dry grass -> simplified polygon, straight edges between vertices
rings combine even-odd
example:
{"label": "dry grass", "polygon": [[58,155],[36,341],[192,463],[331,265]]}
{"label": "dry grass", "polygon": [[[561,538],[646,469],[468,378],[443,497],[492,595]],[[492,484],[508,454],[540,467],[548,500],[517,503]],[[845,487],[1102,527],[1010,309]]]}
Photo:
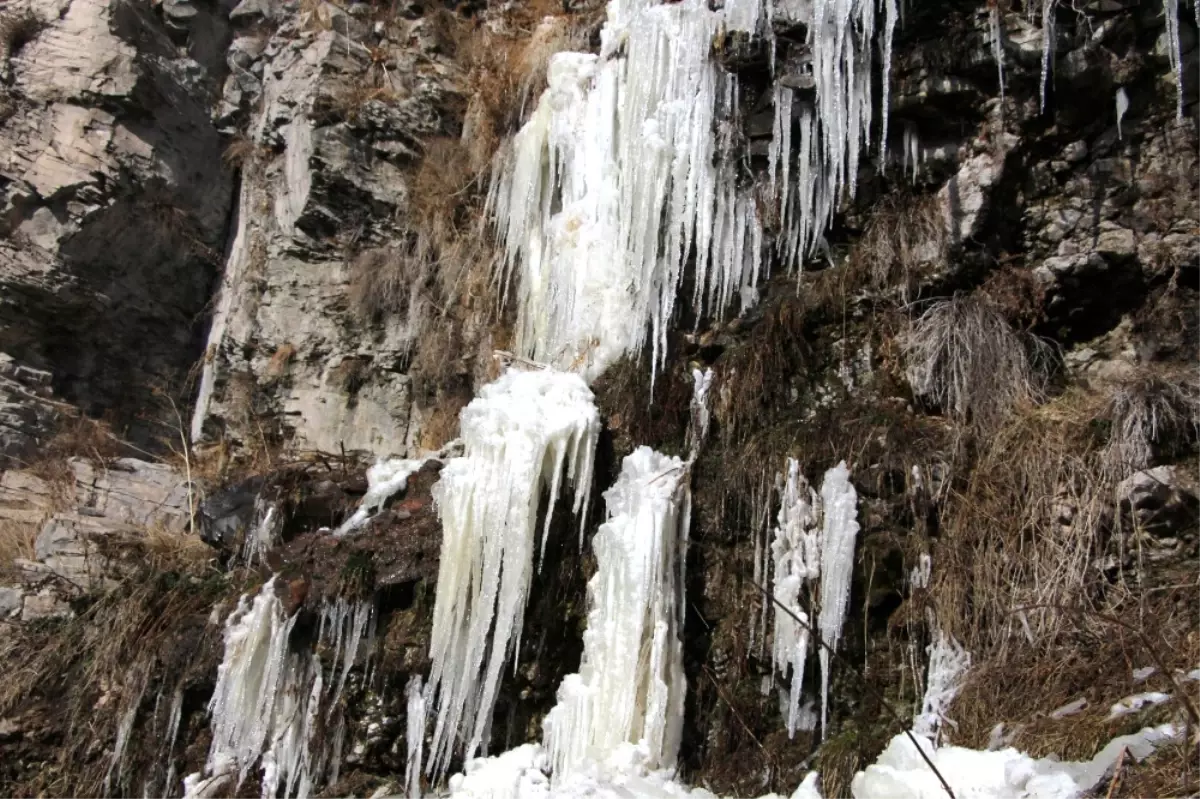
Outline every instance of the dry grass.
{"label": "dry grass", "polygon": [[1148,368],[1116,385],[1103,411],[1103,417],[1109,424],[1109,438],[1104,450],[1104,465],[1114,480],[1120,480],[1135,471],[1149,467],[1162,452],[1194,438],[1200,425],[1200,379],[1194,369],[1156,372]]}
{"label": "dry grass", "polygon": [[283,342],[275,351],[268,362],[265,372],[265,377],[270,381],[276,380],[283,376],[286,372],[289,364],[297,352],[297,348],[291,342]]}
{"label": "dry grass", "polygon": [[980,440],[977,458],[966,481],[952,492],[942,512],[941,535],[933,552],[934,583],[932,593],[940,624],[980,656],[1014,646],[1051,639],[1062,628],[1062,615],[1049,610],[1031,611],[1023,616],[1013,616],[1013,608],[1032,605],[1085,603],[1102,575],[1091,565],[1100,550],[1109,517],[1112,488],[1101,467],[1100,442],[1093,422],[1103,398],[1074,390],[1043,406],[1014,413],[988,440]]}
{"label": "dry grass", "polygon": [[805,336],[805,304],[797,299],[788,297],[766,309],[764,317],[746,341],[728,351],[718,363],[715,375],[713,413],[724,441],[731,442],[744,438],[768,413],[791,404],[795,380],[807,372],[812,354]]}
{"label": "dry grass", "polygon": [[907,364],[907,376],[914,393],[958,420],[981,430],[993,429],[1017,405],[1038,401],[1043,397],[1050,353],[1047,345],[1036,338],[1018,335],[999,311],[982,299],[967,295],[933,303],[900,338]]}
{"label": "dry grass", "polygon": [[[129,795],[143,784],[133,775],[148,776],[150,769],[164,767],[163,737],[152,730],[164,730],[171,696],[192,683],[210,681],[220,650],[220,629],[206,623],[212,604],[232,588],[223,576],[197,568],[193,563],[163,560],[151,564],[140,574],[82,609],[78,617],[57,623],[13,628],[22,645],[4,653],[5,683],[0,688],[0,715],[32,713],[56,735],[51,762],[29,764],[25,782],[9,786],[17,795]],[[111,759],[107,753],[125,716],[136,722],[126,753],[124,773],[108,773]]]}
{"label": "dry grass", "polygon": [[12,575],[14,568],[14,564],[17,559],[35,560],[35,542],[40,529],[40,524],[33,522],[18,521],[9,519],[0,519],[0,575],[7,576]]}
{"label": "dry grass", "polygon": [[456,60],[466,72],[464,84],[472,89],[464,123],[463,141],[467,143],[470,167],[477,174],[485,171],[502,140],[514,132],[536,102],[545,85],[548,61],[556,52],[586,49],[592,30],[599,21],[600,5],[581,13],[565,16],[559,0],[534,0],[514,5],[499,24],[473,24],[465,21],[456,33]]}
{"label": "dry grass", "polygon": [[[984,748],[995,725],[1002,722],[1013,746],[1038,758],[1052,754],[1070,760],[1089,759],[1112,738],[1184,715],[1177,701],[1109,720],[1109,709],[1124,697],[1148,691],[1175,692],[1175,686],[1159,672],[1140,682],[1133,681],[1132,670],[1154,664],[1156,656],[1165,659],[1168,669],[1192,670],[1200,660],[1200,611],[1194,603],[1194,586],[1183,585],[1150,594],[1140,623],[1135,605],[1108,607],[1110,613],[1138,626],[1152,643],[1157,655],[1152,655],[1140,637],[1129,629],[1090,614],[1071,615],[1059,639],[1050,647],[1023,647],[1003,659],[992,658],[975,666],[948,714],[957,723],[952,737],[956,744]],[[1126,795],[1145,796],[1182,795],[1187,762],[1166,749],[1152,761],[1129,771],[1169,786],[1171,790],[1129,793],[1135,782],[1125,784]],[[1086,706],[1078,712],[1053,719],[1052,712],[1077,700],[1086,700]],[[1161,772],[1164,758],[1174,767],[1173,779],[1163,780]],[[1196,775],[1195,750],[1190,753],[1193,782]]]}
{"label": "dry grass", "polygon": [[867,284],[878,290],[898,289],[901,301],[907,303],[914,298],[921,277],[945,268],[948,249],[948,240],[936,196],[887,195],[873,210],[863,234],[854,244],[849,253],[846,268],[864,275]]}

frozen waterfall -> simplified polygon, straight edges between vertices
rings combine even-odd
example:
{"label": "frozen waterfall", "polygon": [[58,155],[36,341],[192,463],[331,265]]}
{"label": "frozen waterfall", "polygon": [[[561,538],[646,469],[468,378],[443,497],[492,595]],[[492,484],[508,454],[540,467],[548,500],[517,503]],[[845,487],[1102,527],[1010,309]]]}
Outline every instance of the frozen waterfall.
{"label": "frozen waterfall", "polygon": [[[538,511],[545,509],[540,545],[544,552],[552,510],[565,481],[574,483],[574,511],[582,523],[587,517],[594,456],[601,423],[590,391],[578,374],[513,369],[482,389],[460,416],[464,456],[448,460],[433,491],[443,523],[443,541],[433,623],[429,691],[436,696],[437,711],[428,771],[439,776],[456,747],[460,730],[469,737],[465,750],[468,758],[486,744],[497,687],[507,660],[519,650],[524,610],[534,566]],[[542,490],[548,491],[548,503],[542,504]]]}
{"label": "frozen waterfall", "polygon": [[598,568],[588,585],[589,608],[580,673],[566,676],[558,692],[558,703],[545,719],[546,744],[556,780],[579,767],[586,759],[603,760],[625,742],[644,747],[647,766],[673,768],[680,740],[685,689],[682,658],[683,589],[679,562],[689,526],[690,500],[685,465],[679,458],[666,456],[642,446],[624,459],[619,479],[605,494],[609,517],[592,540]]}

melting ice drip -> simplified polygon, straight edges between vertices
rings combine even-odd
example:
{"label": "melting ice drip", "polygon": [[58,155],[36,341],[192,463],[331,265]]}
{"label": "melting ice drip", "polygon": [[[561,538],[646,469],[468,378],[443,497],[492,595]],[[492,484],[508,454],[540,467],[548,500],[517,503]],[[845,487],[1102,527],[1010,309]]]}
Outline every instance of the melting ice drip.
{"label": "melting ice drip", "polygon": [[545,719],[546,744],[556,781],[589,759],[602,760],[623,744],[632,743],[644,749],[644,763],[651,768],[673,768],[680,743],[686,682],[683,671],[681,645],[683,592],[679,562],[688,534],[690,499],[684,462],[642,446],[624,459],[619,479],[605,494],[609,517],[593,539],[598,571],[589,582],[589,610],[580,672],[566,676],[558,692],[558,703]]}
{"label": "melting ice drip", "polygon": [[772,547],[773,591],[777,601],[797,615],[802,624],[781,612],[776,612],[773,642],[773,658],[777,670],[785,677],[791,671],[788,720],[789,735],[794,735],[801,718],[800,706],[805,662],[810,644],[809,615],[802,608],[800,594],[804,585],[821,578],[814,592],[820,601],[816,629],[825,645],[818,648],[821,671],[821,727],[823,736],[827,728],[827,718],[830,650],[836,651],[848,606],[855,542],[858,530],[856,493],[849,481],[849,471],[844,461],[826,472],[819,494],[811,489],[799,470],[798,461],[788,458],[786,479],[780,476],[781,507]]}
{"label": "melting ice drip", "polygon": [[361,641],[372,636],[373,609],[369,603],[337,600],[322,607],[318,642],[332,648],[336,683],[326,686],[319,659],[311,652],[291,652],[290,639],[297,616],[286,616],[271,579],[251,602],[244,595],[226,623],[225,650],[210,705],[212,740],[204,772],[190,775],[183,782],[186,797],[211,796],[235,776],[239,787],[256,764],[262,769],[262,797],[308,797],[327,775],[336,782],[340,762],[341,734],[334,732],[330,745],[314,754],[312,744],[316,731],[335,724],[340,732],[343,719],[334,717],[350,666],[354,665]]}
{"label": "melting ice drip", "polygon": [[587,517],[593,464],[600,422],[591,391],[578,375],[560,372],[511,370],[484,388],[459,417],[465,455],[448,461],[433,492],[444,527],[432,633],[430,691],[437,697],[437,714],[428,771],[439,776],[450,759],[460,729],[471,732],[465,751],[470,758],[486,743],[499,680],[507,659],[519,649],[523,616],[533,570],[537,520],[543,488],[550,494],[540,538],[543,554],[552,510],[565,480],[575,484],[574,511],[583,522]]}

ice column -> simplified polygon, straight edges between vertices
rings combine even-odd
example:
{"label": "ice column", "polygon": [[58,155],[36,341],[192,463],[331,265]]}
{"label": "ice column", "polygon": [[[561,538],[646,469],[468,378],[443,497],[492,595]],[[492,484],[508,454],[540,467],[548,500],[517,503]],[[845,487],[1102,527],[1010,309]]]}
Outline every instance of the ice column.
{"label": "ice column", "polygon": [[587,759],[602,760],[623,743],[638,744],[645,749],[648,768],[673,768],[680,740],[686,682],[683,674],[681,640],[684,587],[678,562],[687,538],[690,499],[685,465],[679,458],[665,456],[643,445],[624,459],[618,480],[605,494],[609,518],[593,539],[598,571],[589,582],[589,612],[580,673],[566,676],[558,692],[558,703],[545,720],[546,743],[556,780],[566,775]]}
{"label": "ice column", "polygon": [[805,662],[810,640],[810,614],[803,609],[800,597],[804,583],[820,582],[809,594],[818,597],[820,609],[814,626],[821,639],[818,647],[821,670],[821,711],[822,735],[826,731],[827,718],[830,650],[836,651],[849,602],[855,543],[858,530],[856,493],[849,481],[849,471],[844,461],[825,473],[819,495],[811,489],[799,470],[798,461],[788,458],[787,477],[780,476],[776,482],[781,496],[781,508],[771,549],[773,569],[773,594],[780,603],[795,614],[799,622],[777,607],[772,650],[776,669],[785,676],[791,671],[788,720],[789,735],[793,735],[799,722]]}
{"label": "ice column", "polygon": [[800,473],[798,461],[788,458],[786,483],[780,474],[781,505],[771,553],[773,568],[773,592],[776,600],[795,614],[804,624],[799,623],[785,612],[776,611],[773,635],[773,658],[776,669],[785,677],[791,670],[791,678],[787,727],[793,737],[798,724],[805,663],[809,646],[808,616],[801,606],[800,595],[804,583],[818,577],[820,564],[819,531],[816,523],[821,501]]}
{"label": "ice column", "polygon": [[428,769],[438,776],[449,761],[460,729],[469,736],[464,755],[471,758],[485,743],[499,679],[509,655],[517,652],[538,537],[537,524],[543,489],[550,494],[540,540],[544,551],[552,510],[564,481],[575,482],[574,512],[583,520],[587,517],[589,489],[600,422],[591,391],[578,375],[560,372],[511,370],[484,388],[460,415],[464,456],[448,461],[433,492],[443,523],[443,540],[432,631],[430,691],[437,697],[437,714]]}

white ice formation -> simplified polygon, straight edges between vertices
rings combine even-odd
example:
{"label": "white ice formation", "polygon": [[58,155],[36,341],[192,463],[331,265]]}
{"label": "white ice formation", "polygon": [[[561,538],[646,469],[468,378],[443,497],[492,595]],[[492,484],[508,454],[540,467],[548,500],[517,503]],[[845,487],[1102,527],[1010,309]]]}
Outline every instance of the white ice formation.
{"label": "white ice formation", "polygon": [[673,768],[680,742],[686,682],[683,671],[681,640],[683,617],[683,563],[690,513],[690,500],[685,465],[679,458],[666,456],[642,446],[624,459],[619,479],[604,495],[609,516],[592,541],[598,568],[588,585],[589,608],[580,673],[568,675],[558,690],[558,703],[545,719],[546,744],[556,782],[588,761],[603,761],[623,743],[636,744],[645,750],[644,764],[652,768]]}
{"label": "white ice formation", "polygon": [[[772,590],[777,601],[798,617],[799,623],[787,613],[776,608],[773,644],[773,658],[777,671],[785,677],[791,671],[788,720],[789,735],[794,735],[798,723],[806,657],[810,647],[810,625],[819,634],[822,645],[817,645],[821,674],[821,729],[824,736],[827,720],[830,651],[836,651],[848,606],[857,531],[857,495],[849,480],[849,471],[844,461],[825,473],[819,496],[800,473],[798,461],[788,458],[787,477],[778,477],[781,505],[772,550],[773,577]],[[818,600],[820,610],[814,625],[803,606],[811,607],[813,596]],[[809,602],[801,603],[801,589],[809,583]]]}
{"label": "white ice formation", "polygon": [[970,654],[954,639],[939,629],[935,634],[934,642],[928,646],[929,662],[921,710],[913,722],[913,733],[926,737],[936,743],[940,742],[947,718],[946,713],[960,689],[971,662]]}
{"label": "white ice formation", "polygon": [[225,624],[225,651],[210,705],[212,740],[204,772],[191,775],[184,782],[186,797],[207,796],[235,777],[238,787],[255,766],[261,769],[262,797],[308,797],[325,778],[336,782],[340,758],[340,736],[334,733],[324,747],[314,747],[314,732],[322,723],[334,729],[342,723],[340,716],[334,717],[349,669],[357,659],[361,642],[373,636],[371,604],[340,599],[322,608],[318,641],[332,650],[334,665],[327,684],[318,657],[310,651],[292,651],[289,640],[297,617],[286,615],[272,578],[251,602],[244,595]]}
{"label": "white ice formation", "polygon": [[[565,483],[574,483],[574,511],[582,523],[587,519],[593,463],[601,423],[590,390],[578,375],[563,372],[511,370],[481,390],[460,416],[464,456],[448,460],[433,491],[444,529],[432,633],[430,691],[436,698],[437,711],[428,771],[439,776],[455,748],[460,731],[467,737],[466,754],[470,758],[487,742],[491,715],[502,670],[519,648],[525,604],[533,572],[539,510],[546,509],[540,537],[544,553],[552,509]],[[548,503],[542,503],[543,490],[548,491]]]}
{"label": "white ice formation", "polygon": [[773,661],[780,675],[786,677],[791,673],[787,720],[788,735],[793,737],[798,727],[805,663],[810,645],[809,617],[801,600],[801,590],[807,582],[818,578],[820,565],[820,534],[818,523],[820,500],[801,473],[797,460],[788,458],[786,481],[780,474],[781,505],[771,551],[773,570],[772,590],[776,600],[799,619],[799,623],[788,614],[776,608],[772,641]]}
{"label": "white ice formation", "polygon": [[[591,381],[624,352],[639,352],[649,338],[655,370],[665,355],[666,334],[686,264],[694,258],[693,313],[722,316],[735,296],[752,303],[764,268],[764,231],[751,190],[740,185],[731,146],[737,110],[737,83],[712,59],[713,43],[730,31],[759,32],[771,38],[770,2],[738,0],[714,11],[707,0],[660,3],[649,0],[610,0],[599,54],[560,53],[550,60],[547,89],[528,122],[496,159],[489,200],[504,247],[503,282],[519,274],[518,347],[521,355],[562,368],[579,369]],[[853,196],[861,154],[870,137],[872,118],[871,70],[877,14],[874,0],[821,0],[806,9],[816,88],[815,102],[801,104],[799,152],[792,149],[792,89],[779,89],[776,98],[776,138],[771,147],[769,170],[784,230],[779,246],[790,268],[799,265],[817,246],[841,199]],[[883,0],[884,107],[881,138],[885,142],[892,31],[897,17],[895,0]],[[789,180],[795,158],[799,183]]]}
{"label": "white ice formation", "polygon": [[406,729],[407,754],[406,763],[405,782],[408,799],[420,799],[421,793],[420,776],[423,754],[426,714],[426,696],[420,675],[412,675],[406,687],[407,708]]}
{"label": "white ice formation", "polygon": [[360,502],[359,508],[334,532],[335,536],[342,536],[359,529],[384,506],[388,499],[406,488],[408,479],[424,465],[427,459],[412,459],[392,458],[378,462],[367,470],[368,490]]}

